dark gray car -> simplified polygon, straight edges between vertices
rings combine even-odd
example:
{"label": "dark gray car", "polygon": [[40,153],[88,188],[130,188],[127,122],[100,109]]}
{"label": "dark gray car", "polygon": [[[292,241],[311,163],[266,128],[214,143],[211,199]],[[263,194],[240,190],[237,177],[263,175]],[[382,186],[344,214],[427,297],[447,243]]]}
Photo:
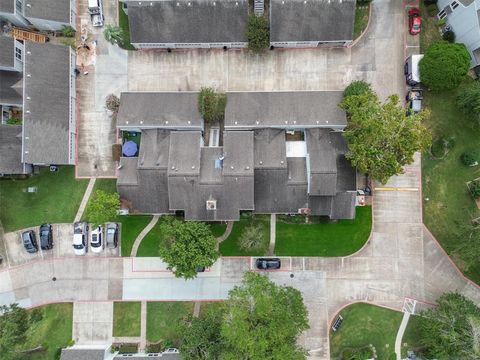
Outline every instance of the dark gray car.
{"label": "dark gray car", "polygon": [[280,269],[281,267],[281,260],[278,258],[258,258],[256,261],[256,265],[257,269],[262,270],[269,270]]}
{"label": "dark gray car", "polygon": [[35,232],[33,230],[29,230],[22,233],[22,241],[25,248],[28,253],[36,253],[38,250],[38,246],[37,244]]}
{"label": "dark gray car", "polygon": [[114,223],[106,223],[106,228],[105,232],[106,236],[106,247],[109,248],[116,248],[118,244],[118,224]]}
{"label": "dark gray car", "polygon": [[42,224],[40,227],[40,245],[42,250],[48,250],[53,248],[53,238],[52,225],[50,224]]}

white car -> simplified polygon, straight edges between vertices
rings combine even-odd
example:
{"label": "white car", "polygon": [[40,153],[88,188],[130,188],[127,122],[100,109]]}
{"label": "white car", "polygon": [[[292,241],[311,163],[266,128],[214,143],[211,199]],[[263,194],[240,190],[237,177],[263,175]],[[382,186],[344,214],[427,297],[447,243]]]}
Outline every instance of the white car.
{"label": "white car", "polygon": [[90,244],[92,252],[96,253],[100,253],[103,249],[104,248],[103,237],[103,228],[99,225],[97,228],[91,231],[90,240]]}
{"label": "white car", "polygon": [[85,255],[88,250],[88,244],[87,240],[88,230],[88,225],[84,222],[75,222],[74,225],[73,244],[74,254],[77,255],[82,256],[80,255]]}

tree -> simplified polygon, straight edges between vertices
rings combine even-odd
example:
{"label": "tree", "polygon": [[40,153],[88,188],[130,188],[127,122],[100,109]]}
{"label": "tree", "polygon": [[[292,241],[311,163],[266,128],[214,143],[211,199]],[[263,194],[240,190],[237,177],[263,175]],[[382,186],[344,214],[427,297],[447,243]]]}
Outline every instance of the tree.
{"label": "tree", "polygon": [[248,49],[255,53],[260,53],[269,48],[270,42],[269,25],[267,20],[263,17],[252,14],[249,16],[247,24],[246,36],[248,41]]}
{"label": "tree", "polygon": [[366,92],[373,92],[373,91],[370,84],[362,80],[357,80],[352,82],[345,88],[344,93],[344,97],[359,95],[360,95]]}
{"label": "tree", "polygon": [[445,293],[437,301],[438,307],[426,311],[421,313],[420,321],[421,339],[422,343],[426,348],[428,358],[449,359],[456,359],[471,360],[480,358],[479,334],[480,332],[480,309],[472,301],[457,293]]}
{"label": "tree", "polygon": [[447,90],[456,88],[465,78],[469,70],[471,61],[469,53],[464,44],[456,43],[450,43],[446,41],[438,41],[431,44],[427,49],[424,56],[420,61],[419,66],[422,83],[432,90],[435,91]]}
{"label": "tree", "polygon": [[0,352],[3,360],[18,359],[18,354],[15,350],[16,346],[25,342],[26,338],[26,332],[29,327],[29,317],[27,311],[16,304],[12,304],[9,306],[0,306],[0,314],[4,314],[0,318]]}
{"label": "tree", "polygon": [[227,99],[226,95],[223,93],[217,93],[213,88],[209,87],[202,87],[199,93],[198,98],[198,107],[201,114],[203,118],[207,123],[211,123],[216,121],[220,121],[224,116]]}
{"label": "tree", "polygon": [[188,279],[196,277],[198,267],[208,267],[212,266],[219,256],[217,249],[217,241],[213,235],[208,225],[202,222],[197,222],[193,221],[183,222],[175,220],[163,224],[162,233],[164,237],[159,250],[160,256],[172,269],[176,277],[181,277]]}
{"label": "tree", "polygon": [[96,190],[93,195],[88,204],[86,212],[86,218],[94,227],[104,223],[111,220],[116,217],[118,208],[120,207],[120,199],[118,193],[107,193],[102,190]]}
{"label": "tree", "polygon": [[213,308],[208,310],[206,314],[201,317],[191,317],[188,321],[181,325],[182,343],[182,358],[190,360],[210,360],[219,358],[222,348],[222,339],[220,334],[220,330],[224,313],[222,308]]}
{"label": "tree", "polygon": [[297,290],[291,287],[276,285],[265,276],[252,272],[246,272],[242,284],[243,285],[234,287],[229,293],[229,297],[225,304],[226,310],[221,327],[221,334],[224,345],[221,359],[286,359],[293,360],[305,358],[305,352],[297,344],[297,338],[301,333],[309,328],[308,321],[308,313],[303,301],[301,293]]}
{"label": "tree", "polygon": [[264,235],[262,226],[259,224],[253,224],[246,227],[242,233],[240,239],[240,249],[247,251],[261,249],[264,243]]}
{"label": "tree", "polygon": [[123,44],[124,34],[123,30],[120,27],[109,24],[106,24],[104,30],[104,36],[106,40],[110,43],[114,45],[117,44]]}
{"label": "tree", "polygon": [[414,152],[428,149],[431,142],[431,136],[421,121],[429,114],[425,111],[407,116],[404,108],[399,105],[398,97],[394,95],[390,96],[386,102],[382,104],[375,93],[369,91],[365,93],[344,98],[339,106],[347,112],[348,121],[347,126],[343,134],[348,144],[348,151],[346,156],[357,169],[364,173],[368,173],[371,177],[384,183],[392,176],[401,173],[403,166],[412,163]]}
{"label": "tree", "polygon": [[470,116],[474,119],[480,122],[480,82],[475,82],[464,89],[460,91],[457,97],[457,105],[465,114]]}

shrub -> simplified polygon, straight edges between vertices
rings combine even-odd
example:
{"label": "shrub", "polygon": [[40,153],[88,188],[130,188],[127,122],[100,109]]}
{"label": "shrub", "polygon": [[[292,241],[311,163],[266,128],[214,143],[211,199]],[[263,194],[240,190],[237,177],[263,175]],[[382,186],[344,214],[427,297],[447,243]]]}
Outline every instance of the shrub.
{"label": "shrub", "polygon": [[475,81],[474,83],[460,91],[457,97],[457,105],[465,114],[470,116],[474,119],[480,122],[480,83]]}
{"label": "shrub", "polygon": [[252,14],[249,16],[247,25],[246,36],[248,40],[248,49],[256,53],[260,53],[269,47],[270,43],[269,25],[267,20],[263,17]]}
{"label": "shrub", "polygon": [[460,159],[463,165],[464,164],[466,166],[474,166],[478,164],[479,155],[478,152],[474,151],[466,151],[461,155]]}
{"label": "shrub", "polygon": [[437,20],[436,25],[439,27],[441,27],[445,25],[447,21],[447,20],[448,19],[445,18]]}
{"label": "shrub", "polygon": [[22,123],[22,119],[16,118],[11,118],[7,119],[7,124],[12,125],[21,125]]}
{"label": "shrub", "polygon": [[359,95],[360,95],[367,92],[372,92],[371,85],[368,83],[362,80],[357,80],[352,82],[345,88],[344,93],[344,97]]}
{"label": "shrub", "polygon": [[64,37],[74,37],[76,32],[74,28],[70,26],[62,26],[61,32]]}
{"label": "shrub", "polygon": [[424,0],[424,4],[428,6],[429,5],[433,4],[437,4],[437,1],[439,0]]}
{"label": "shrub", "polygon": [[475,199],[476,199],[480,198],[480,180],[473,180],[473,181],[469,183],[469,188],[472,195]]}
{"label": "shrub", "polygon": [[437,41],[430,45],[425,52],[425,54],[419,65],[422,83],[432,90],[437,91],[455,89],[464,80],[470,67],[470,56],[464,44],[452,43],[444,41]]}
{"label": "shrub", "polygon": [[433,17],[434,16],[437,14],[438,10],[437,5],[435,4],[431,4],[426,7],[428,15]]}
{"label": "shrub", "polygon": [[29,319],[30,323],[33,323],[38,322],[42,320],[44,316],[44,313],[42,308],[36,308],[32,310],[29,315]]}
{"label": "shrub", "polygon": [[206,122],[209,123],[222,120],[224,115],[227,99],[225,93],[217,93],[213,88],[209,87],[202,87],[199,93],[198,98],[198,105],[199,111]]}
{"label": "shrub", "polygon": [[111,111],[115,113],[117,113],[120,105],[120,100],[116,95],[112,94],[111,94],[107,96],[106,101],[106,108]]}
{"label": "shrub", "polygon": [[442,36],[443,40],[448,41],[450,43],[454,43],[455,41],[455,33],[451,30],[447,30],[449,31],[444,32]]}
{"label": "shrub", "polygon": [[120,27],[109,24],[106,24],[104,30],[104,36],[107,41],[112,44],[123,44],[124,34],[123,30]]}
{"label": "shrub", "polygon": [[443,158],[448,152],[450,150],[454,147],[455,143],[453,138],[443,137],[441,137],[437,139],[432,143],[431,151],[432,155],[437,158]]}
{"label": "shrub", "polygon": [[239,240],[239,244],[241,249],[245,251],[253,250],[257,250],[261,248],[264,242],[263,230],[261,225],[257,224],[258,225],[251,225],[245,228]]}

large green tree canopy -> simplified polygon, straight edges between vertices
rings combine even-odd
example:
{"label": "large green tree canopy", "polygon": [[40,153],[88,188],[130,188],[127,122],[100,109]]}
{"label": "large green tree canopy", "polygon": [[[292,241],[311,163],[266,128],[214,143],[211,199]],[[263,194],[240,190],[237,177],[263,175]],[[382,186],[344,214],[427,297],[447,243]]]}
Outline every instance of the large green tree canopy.
{"label": "large green tree canopy", "polygon": [[422,344],[426,347],[428,358],[473,360],[480,358],[480,308],[475,305],[472,301],[457,293],[446,293],[437,300],[438,307],[422,312],[420,320],[421,338]]}
{"label": "large green tree canopy", "polygon": [[217,241],[208,225],[202,222],[188,221],[184,222],[176,220],[167,221],[162,226],[162,234],[164,234],[159,251],[160,257],[170,266],[176,277],[182,277],[187,279],[196,277],[198,267],[210,267],[218,259],[219,255],[217,248]]}
{"label": "large green tree canopy", "polygon": [[90,222],[95,226],[100,225],[115,218],[118,210],[120,206],[120,199],[118,193],[108,193],[102,190],[96,190],[93,195],[88,204],[85,217]]}
{"label": "large green tree canopy", "polygon": [[15,347],[20,344],[24,344],[26,337],[26,333],[29,327],[29,319],[27,311],[16,304],[13,304],[9,306],[0,306],[0,358],[4,360],[17,359],[19,358],[19,354],[15,352]]}
{"label": "large green tree canopy", "polygon": [[397,95],[391,95],[385,103],[380,102],[377,95],[372,91],[366,91],[358,95],[348,96],[343,99],[339,106],[346,111],[348,120],[344,135],[349,147],[346,156],[357,169],[364,173],[368,173],[371,177],[384,183],[392,176],[401,173],[403,166],[411,163],[415,152],[427,149],[431,142],[431,136],[421,121],[429,114],[424,111],[407,115],[405,110],[399,103]]}
{"label": "large green tree canopy", "polygon": [[296,342],[299,335],[308,328],[308,313],[303,301],[301,293],[293,287],[279,286],[270,281],[267,277],[253,272],[247,272],[244,277],[243,284],[232,289],[227,300],[225,318],[221,327],[221,334],[224,341],[224,351],[222,359],[286,359],[293,360],[305,358],[305,351],[299,347]]}
{"label": "large green tree canopy", "polygon": [[458,43],[450,43],[446,41],[439,41],[431,44],[427,49],[419,64],[421,82],[430,89],[436,91],[447,90],[456,88],[465,78],[469,70],[471,61],[469,53],[464,44]]}

